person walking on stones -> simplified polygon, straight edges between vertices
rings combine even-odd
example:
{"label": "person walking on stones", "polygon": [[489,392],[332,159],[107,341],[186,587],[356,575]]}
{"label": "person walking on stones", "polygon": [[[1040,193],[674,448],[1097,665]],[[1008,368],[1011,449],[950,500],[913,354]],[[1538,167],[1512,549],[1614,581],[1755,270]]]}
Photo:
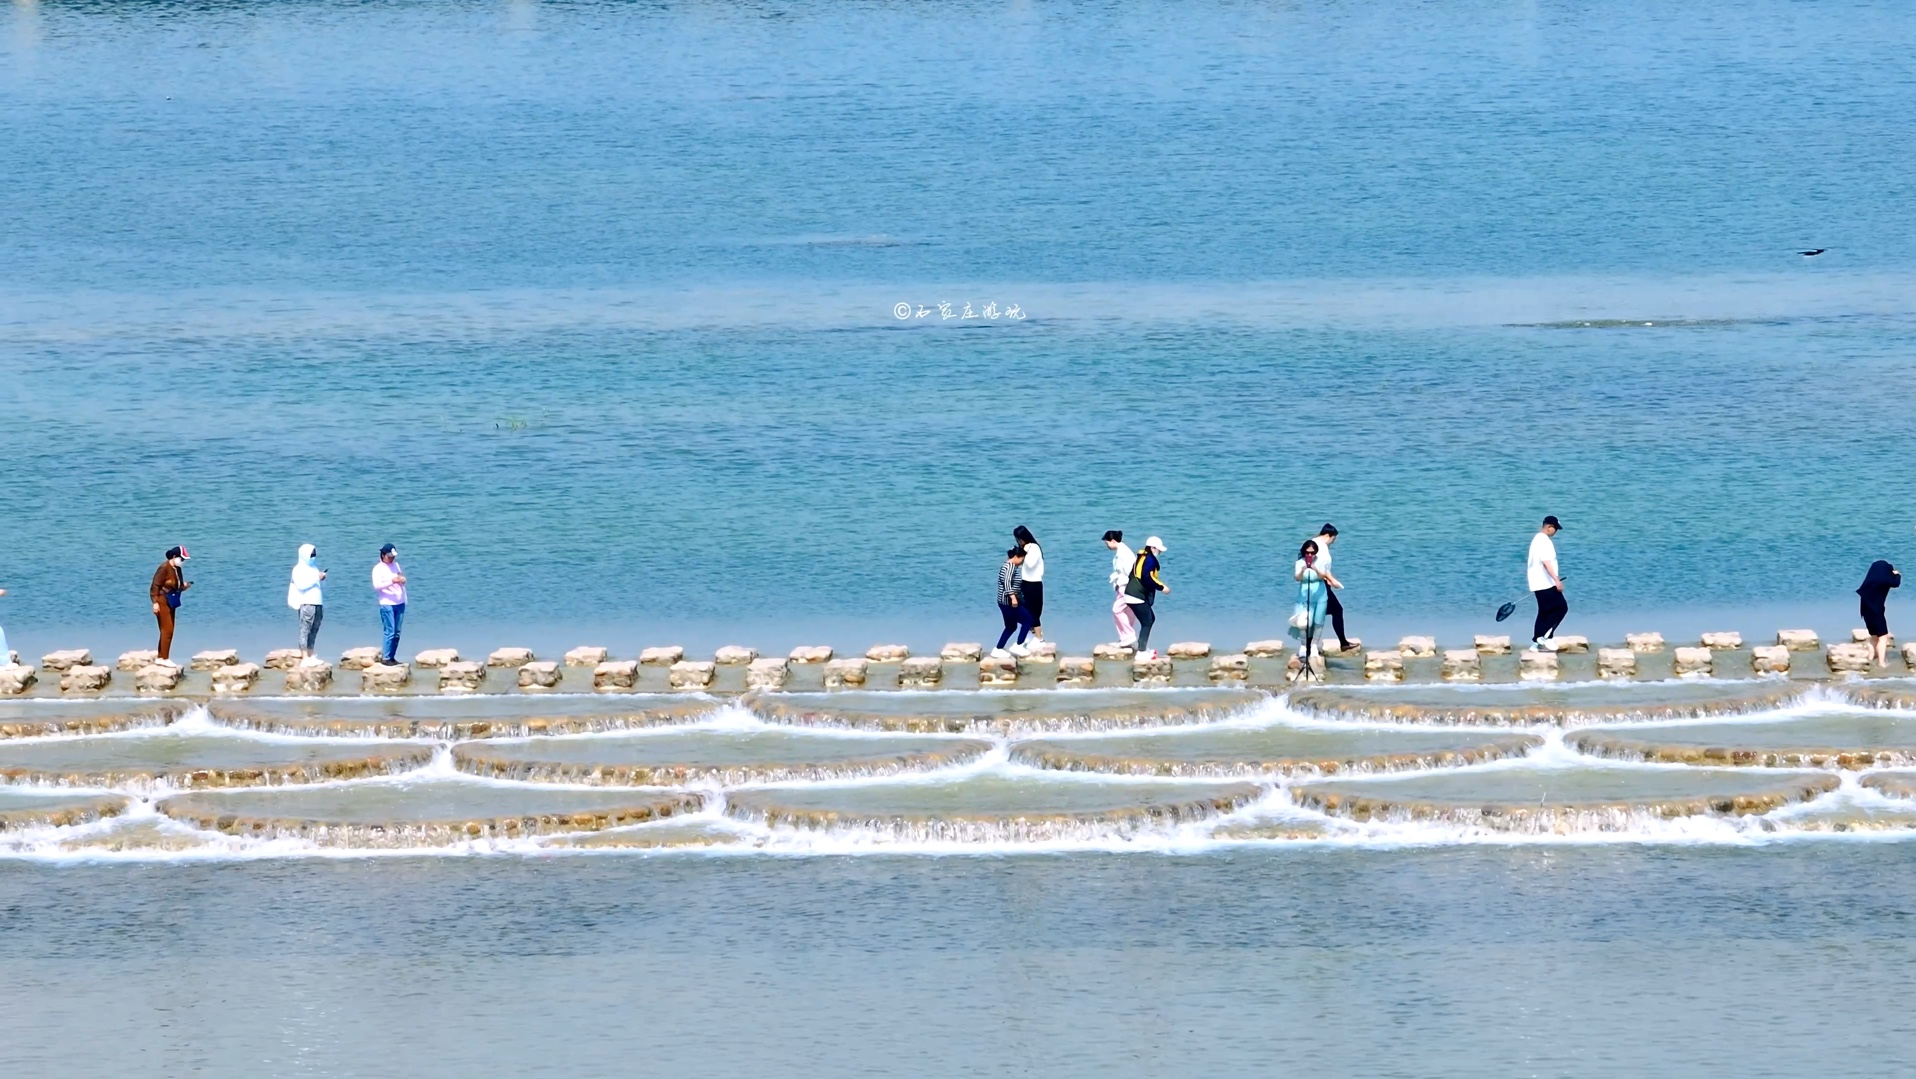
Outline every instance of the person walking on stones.
{"label": "person walking on stones", "polygon": [[1126,581],[1136,555],[1123,541],[1121,530],[1109,530],[1103,534],[1104,545],[1113,552],[1109,582],[1114,591],[1112,613],[1120,645],[1135,646],[1139,630],[1139,622],[1132,610],[1132,603],[1126,594]]}
{"label": "person walking on stones", "polygon": [[184,592],[194,583],[183,578],[182,564],[191,557],[184,546],[174,546],[165,551],[162,562],[153,575],[149,590],[151,605],[158,624],[157,656],[162,660],[170,660],[170,649],[174,635],[176,616]]}
{"label": "person walking on stones", "polygon": [[1044,561],[1041,547],[1028,527],[1021,525],[1014,527],[1015,544],[1026,553],[1021,568],[1021,600],[1030,625],[1030,637],[1035,641],[1043,641],[1042,615],[1044,606]]}
{"label": "person walking on stones", "polygon": [[303,543],[299,548],[296,562],[292,569],[287,595],[287,605],[298,612],[299,627],[298,646],[303,654],[301,666],[316,666],[320,661],[315,653],[316,636],[323,619],[323,598],[322,583],[328,574],[316,564],[316,546]]}
{"label": "person walking on stones", "polygon": [[1329,589],[1325,596],[1327,616],[1331,627],[1338,641],[1340,654],[1352,651],[1353,644],[1346,635],[1344,609],[1335,592],[1344,586],[1331,570],[1332,556],[1331,548],[1338,536],[1338,531],[1332,523],[1325,523],[1313,540],[1317,548],[1315,569]]}
{"label": "person walking on stones", "polygon": [[1545,516],[1539,530],[1530,543],[1527,565],[1527,582],[1536,600],[1537,613],[1533,629],[1533,647],[1540,651],[1557,651],[1555,633],[1568,611],[1553,538],[1563,528],[1555,515]]}
{"label": "person walking on stones", "polygon": [[1330,591],[1328,574],[1321,568],[1321,549],[1315,538],[1302,543],[1292,576],[1298,585],[1293,613],[1289,621],[1289,634],[1300,642],[1300,676],[1304,670],[1321,670],[1322,640],[1321,632],[1326,618]]}
{"label": "person walking on stones", "polygon": [[[1900,572],[1888,561],[1876,560],[1869,567],[1865,579],[1856,591],[1861,598],[1860,609],[1876,667],[1887,667],[1887,650],[1890,638],[1886,617],[1886,603],[1889,591],[1900,586]],[[0,646],[0,656],[4,655],[4,646]]]}
{"label": "person walking on stones", "polygon": [[407,600],[406,577],[397,559],[396,547],[388,542],[380,548],[379,557],[371,571],[371,580],[378,602],[383,642],[381,662],[388,665],[396,663]]}
{"label": "person walking on stones", "polygon": [[1161,564],[1159,556],[1166,551],[1163,542],[1158,536],[1150,536],[1137,554],[1127,575],[1126,592],[1133,614],[1140,623],[1135,658],[1153,660],[1158,658],[1157,652],[1149,648],[1149,638],[1155,623],[1154,599],[1157,593],[1169,594],[1171,590],[1161,579]]}
{"label": "person walking on stones", "polygon": [[[8,646],[7,640],[3,626],[0,626],[0,666],[8,666],[13,664],[12,654]],[[0,588],[0,597],[4,597],[7,593],[5,588]]]}
{"label": "person walking on stones", "polygon": [[[1022,657],[1029,655],[1029,650],[1023,645],[1031,626],[1028,610],[1023,603],[1021,574],[1026,552],[1021,548],[1015,547],[1008,550],[998,576],[997,602],[1003,621],[1003,629],[992,654],[1001,658],[1011,655]],[[1017,630],[1017,640],[1006,647],[1014,630]]]}

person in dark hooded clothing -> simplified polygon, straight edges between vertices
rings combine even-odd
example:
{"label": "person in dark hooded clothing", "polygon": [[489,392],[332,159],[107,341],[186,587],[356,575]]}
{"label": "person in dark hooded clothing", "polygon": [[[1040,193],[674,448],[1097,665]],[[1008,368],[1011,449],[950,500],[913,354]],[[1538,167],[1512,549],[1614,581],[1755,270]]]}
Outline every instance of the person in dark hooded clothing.
{"label": "person in dark hooded clothing", "polygon": [[1900,573],[1886,560],[1877,560],[1871,564],[1864,580],[1857,590],[1861,598],[1860,611],[1872,650],[1874,663],[1879,667],[1887,666],[1887,650],[1890,634],[1887,624],[1885,607],[1889,590],[1900,587]]}

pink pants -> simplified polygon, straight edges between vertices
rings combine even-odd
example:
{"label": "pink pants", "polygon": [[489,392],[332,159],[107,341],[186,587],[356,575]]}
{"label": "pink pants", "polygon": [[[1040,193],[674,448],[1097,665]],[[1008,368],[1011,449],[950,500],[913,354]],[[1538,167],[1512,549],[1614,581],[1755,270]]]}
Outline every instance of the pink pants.
{"label": "pink pants", "polygon": [[1123,593],[1119,592],[1116,597],[1112,609],[1114,622],[1118,635],[1118,643],[1126,645],[1135,645],[1139,631],[1139,623]]}

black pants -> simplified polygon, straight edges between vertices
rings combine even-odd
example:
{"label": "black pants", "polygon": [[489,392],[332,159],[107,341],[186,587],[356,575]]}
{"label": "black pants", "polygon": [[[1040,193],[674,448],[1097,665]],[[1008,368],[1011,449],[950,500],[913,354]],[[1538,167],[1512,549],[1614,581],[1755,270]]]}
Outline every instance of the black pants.
{"label": "black pants", "polygon": [[1131,612],[1139,621],[1139,630],[1136,651],[1142,653],[1149,649],[1148,641],[1155,621],[1155,614],[1151,602],[1146,603],[1129,605]]}
{"label": "black pants", "polygon": [[1017,642],[1022,645],[1031,626],[1027,617],[1028,609],[1022,605],[1015,606],[1001,601],[998,605],[1002,616],[1004,627],[995,647],[1003,649],[1015,629],[1017,633]]}
{"label": "black pants", "polygon": [[1020,581],[1021,605],[1028,614],[1031,626],[1035,628],[1042,626],[1042,618],[1044,603],[1044,591],[1042,581]]}
{"label": "black pants", "polygon": [[1554,587],[1534,591],[1538,609],[1534,626],[1533,640],[1539,640],[1553,635],[1567,614],[1568,606],[1561,590]]}
{"label": "black pants", "polygon": [[1340,650],[1348,650],[1348,639],[1346,635],[1344,617],[1344,609],[1334,590],[1327,589],[1327,599],[1326,608],[1327,614],[1340,645]]}

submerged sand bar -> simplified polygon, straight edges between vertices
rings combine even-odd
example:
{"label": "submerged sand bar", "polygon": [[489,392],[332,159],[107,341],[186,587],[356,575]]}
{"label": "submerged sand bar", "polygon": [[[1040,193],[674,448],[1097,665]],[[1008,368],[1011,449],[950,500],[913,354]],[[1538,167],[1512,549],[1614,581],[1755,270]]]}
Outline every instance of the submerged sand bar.
{"label": "submerged sand bar", "polygon": [[179,788],[198,788],[307,783],[393,774],[429,764],[433,751],[430,745],[400,742],[302,742],[250,738],[228,733],[162,731],[150,733],[85,737],[0,744],[0,782],[68,786],[149,786],[162,781]]}
{"label": "submerged sand bar", "polygon": [[1260,728],[1224,728],[1022,742],[1012,746],[1012,759],[1043,768],[1136,775],[1199,776],[1333,774],[1460,766],[1524,754],[1544,741],[1536,735],[1459,730],[1301,727],[1280,725]]}
{"label": "submerged sand bar", "polygon": [[1504,768],[1443,772],[1384,778],[1316,781],[1292,787],[1292,797],[1300,806],[1359,821],[1432,821],[1520,832],[1618,831],[1631,827],[1644,817],[1669,818],[1706,814],[1733,815],[1760,814],[1834,790],[1841,781],[1825,771],[1764,772],[1706,768],[1670,769],[1593,765],[1586,768]]}
{"label": "submerged sand bar", "polygon": [[1123,835],[1226,814],[1263,796],[1264,788],[1253,783],[1210,783],[1162,780],[1049,779],[988,774],[954,780],[802,787],[772,787],[733,792],[727,795],[727,813],[776,828],[819,830],[857,829],[906,840],[1025,841],[1082,835],[1093,825],[1102,835]]}
{"label": "submerged sand bar", "polygon": [[1676,763],[1776,767],[1808,767],[1856,770],[1883,766],[1916,764],[1916,716],[1882,712],[1851,711],[1800,716],[1781,720],[1590,728],[1567,735],[1565,743],[1582,752],[1611,759]]}
{"label": "submerged sand bar", "polygon": [[750,695],[744,703],[767,722],[920,733],[999,734],[1097,730],[1192,724],[1220,719],[1270,700],[1267,694],[1249,690],[987,690],[979,691],[791,693]]}
{"label": "submerged sand bar", "polygon": [[699,729],[567,738],[538,738],[521,741],[462,743],[453,747],[453,761],[460,771],[497,778],[532,781],[628,785],[708,783],[735,785],[759,782],[883,775],[932,769],[974,760],[993,749],[991,742],[946,737],[903,735],[850,736],[801,730],[723,730]]}
{"label": "submerged sand bar", "polygon": [[704,802],[698,793],[678,790],[570,790],[451,779],[414,782],[370,782],[317,787],[192,793],[161,800],[157,809],[169,817],[223,833],[263,836],[297,836],[325,845],[368,847],[437,846],[463,840],[591,831],[655,820],[697,810]]}
{"label": "submerged sand bar", "polygon": [[1370,689],[1329,687],[1301,690],[1287,698],[1291,708],[1314,717],[1347,721],[1502,726],[1569,725],[1631,719],[1679,719],[1750,713],[1776,709],[1803,698],[1810,690],[1805,686],[1773,681],[1723,683],[1670,681],[1655,683],[1587,683],[1568,685],[1507,687],[1429,686]]}
{"label": "submerged sand bar", "polygon": [[656,695],[588,696],[536,696],[309,699],[264,699],[214,703],[207,709],[217,723],[238,728],[282,734],[333,737],[463,739],[618,731],[692,721],[715,713],[722,705],[713,699],[660,694]]}

